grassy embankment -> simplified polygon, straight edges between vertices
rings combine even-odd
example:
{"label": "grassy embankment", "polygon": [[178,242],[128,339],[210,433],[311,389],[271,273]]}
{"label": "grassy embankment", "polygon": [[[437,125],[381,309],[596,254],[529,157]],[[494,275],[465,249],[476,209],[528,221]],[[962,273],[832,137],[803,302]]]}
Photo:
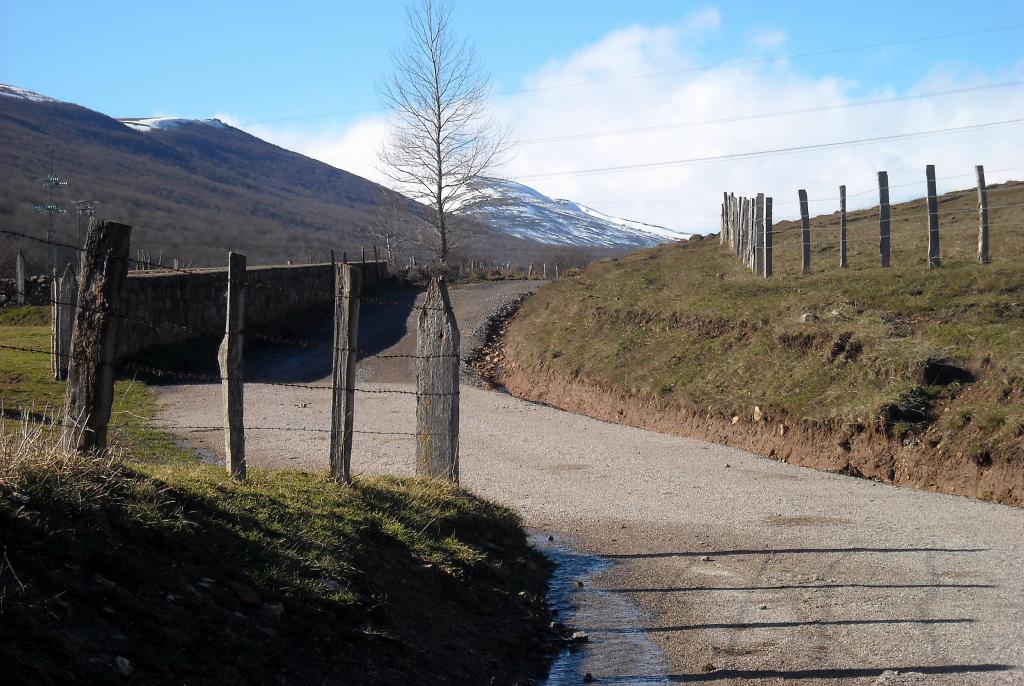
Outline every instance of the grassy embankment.
{"label": "grassy embankment", "polygon": [[[778,222],[775,239],[775,278],[766,281],[749,273],[716,237],[670,245],[599,263],[539,290],[509,326],[504,341],[506,381],[513,392],[599,416],[739,445],[790,461],[932,489],[1024,505],[1024,228],[1024,184],[1010,183],[990,191],[992,265],[975,262],[977,234],[976,193],[972,190],[946,194],[939,200],[943,266],[926,270],[926,207],[923,199],[893,206],[891,269],[878,267],[877,209],[849,213],[850,269],[838,269],[838,213],[813,218],[813,273],[801,276],[799,222]],[[818,319],[801,322],[807,312]]]}
{"label": "grassy embankment", "polygon": [[[0,420],[0,654],[4,683],[207,683],[226,684],[523,683],[542,666],[544,650],[539,641],[545,617],[539,602],[524,602],[518,593],[544,595],[548,565],[528,547],[515,514],[453,486],[394,478],[360,478],[351,489],[335,485],[322,474],[253,471],[241,485],[177,447],[169,435],[149,426],[154,396],[143,384],[119,381],[114,419],[122,460],[87,460],[57,449],[47,430],[12,419]],[[64,386],[49,379],[47,357],[0,349],[0,397],[7,408],[31,406],[39,413],[60,405]],[[12,321],[37,322],[30,309],[2,314],[0,344],[46,349],[50,342],[47,326],[9,326]]]}

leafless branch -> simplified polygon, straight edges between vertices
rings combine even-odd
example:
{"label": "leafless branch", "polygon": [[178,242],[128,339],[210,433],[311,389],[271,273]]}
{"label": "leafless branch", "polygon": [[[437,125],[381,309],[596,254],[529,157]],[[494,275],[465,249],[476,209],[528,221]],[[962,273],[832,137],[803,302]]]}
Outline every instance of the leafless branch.
{"label": "leafless branch", "polygon": [[400,191],[431,208],[430,225],[421,232],[421,241],[443,263],[447,263],[449,255],[464,238],[466,222],[457,215],[484,200],[476,190],[476,182],[502,162],[510,147],[509,131],[496,125],[488,113],[489,78],[481,69],[471,46],[454,38],[449,27],[454,6],[452,0],[420,0],[407,9],[408,44],[393,55],[394,71],[381,85],[381,97],[393,111],[391,135],[380,153],[383,173]]}

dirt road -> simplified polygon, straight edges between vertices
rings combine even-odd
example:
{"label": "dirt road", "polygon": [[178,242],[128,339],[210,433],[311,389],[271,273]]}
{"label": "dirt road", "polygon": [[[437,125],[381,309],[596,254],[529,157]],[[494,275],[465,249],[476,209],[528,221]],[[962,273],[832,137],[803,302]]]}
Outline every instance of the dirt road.
{"label": "dirt road", "polygon": [[[517,508],[529,526],[553,532],[579,549],[612,558],[617,564],[594,579],[596,587],[630,600],[642,609],[639,627],[610,627],[591,634],[596,645],[619,630],[650,637],[663,654],[663,674],[629,673],[631,663],[602,664],[597,683],[631,684],[684,682],[838,684],[1024,684],[1024,536],[1024,510],[955,497],[919,492],[795,467],[724,447],[601,422],[464,385],[461,398],[461,473],[465,486]],[[246,425],[324,429],[329,425],[329,391],[274,387],[253,383],[246,386]],[[247,431],[248,459],[251,467],[321,469],[326,465],[327,435],[319,432]],[[410,436],[358,434],[354,443],[353,470],[409,474],[415,450]],[[162,389],[163,420],[186,427],[220,422],[219,386],[178,386]],[[414,427],[414,397],[405,395],[359,394],[355,426],[364,431],[411,431]],[[322,384],[329,363],[315,351],[264,351],[253,372],[303,383]],[[514,283],[468,287],[452,293],[464,338],[486,314],[523,287]],[[410,352],[413,326],[390,311],[365,311],[366,344],[381,352]],[[360,384],[369,389],[412,390],[409,360],[361,361]],[[218,433],[185,435],[193,444],[218,452],[222,441]]]}

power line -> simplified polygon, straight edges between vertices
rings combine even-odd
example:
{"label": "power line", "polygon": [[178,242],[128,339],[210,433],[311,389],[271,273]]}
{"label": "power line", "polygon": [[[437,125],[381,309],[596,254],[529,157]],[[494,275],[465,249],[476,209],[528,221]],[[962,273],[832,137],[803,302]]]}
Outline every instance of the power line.
{"label": "power line", "polygon": [[973,92],[1024,85],[1024,81],[1009,82],[969,87],[886,98],[867,100],[841,104],[812,107],[749,115],[742,115],[722,118],[643,127],[557,136],[518,141],[518,145],[529,145],[559,142],[564,142],[603,137],[653,132],[683,128],[696,127],[805,114],[832,110],[862,107]]}
{"label": "power line", "polygon": [[796,153],[906,139],[919,138],[993,128],[1018,125],[1024,122],[1024,117],[1003,121],[982,123],[964,126],[867,138],[747,152],[673,160],[555,172],[532,174],[520,176],[514,180],[557,178],[596,175],[605,173],[644,170],[711,162],[754,158]]}
{"label": "power line", "polygon": [[[606,84],[611,83],[701,72],[767,63],[783,60],[803,59],[898,46],[1014,30],[1024,28],[1024,24],[1011,25],[884,42],[824,50],[735,61],[689,68],[559,84],[511,90],[494,93],[495,97],[508,97],[531,93]],[[241,126],[334,117],[362,113],[388,111],[387,107],[375,106],[320,113],[300,115],[244,122]]]}

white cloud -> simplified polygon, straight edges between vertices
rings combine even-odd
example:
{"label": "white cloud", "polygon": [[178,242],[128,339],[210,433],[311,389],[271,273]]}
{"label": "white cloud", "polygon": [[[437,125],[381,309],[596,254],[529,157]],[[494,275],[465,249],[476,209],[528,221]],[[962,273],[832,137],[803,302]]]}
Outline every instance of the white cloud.
{"label": "white cloud", "polygon": [[[581,201],[610,214],[682,229],[717,229],[718,207],[723,190],[749,195],[763,192],[775,198],[776,218],[790,218],[796,210],[797,189],[806,188],[811,198],[836,198],[839,184],[848,185],[852,207],[873,205],[877,169],[888,169],[892,184],[914,183],[894,190],[894,200],[922,194],[925,164],[936,164],[939,177],[966,175],[940,182],[940,190],[971,186],[974,164],[985,163],[990,182],[1024,177],[1024,171],[995,172],[1019,166],[1019,148],[1005,142],[1020,139],[1020,128],[1008,128],[769,157],[588,176],[530,179],[530,175],[780,148],[950,127],[1024,117],[1024,88],[1014,87],[948,96],[704,126],[677,127],[654,132],[521,146],[501,174],[523,179],[546,194]],[[630,26],[549,63],[523,80],[524,89],[543,89],[495,99],[496,118],[510,123],[518,140],[739,117],[798,109],[843,105],[858,101],[1024,79],[1024,62],[1002,74],[938,65],[904,93],[880,83],[869,89],[840,75],[814,78],[786,60],[701,71],[694,67],[708,63],[701,51],[702,40],[718,30],[721,19],[716,9],[706,9],[673,26]],[[268,125],[248,128],[253,134],[376,180],[375,156],[387,132],[384,118],[371,118],[349,126],[287,127]],[[786,39],[784,31],[760,33],[760,47],[768,49]],[[812,204],[812,211],[832,212],[838,200]],[[583,81],[605,81],[593,86],[550,88]],[[636,79],[622,77],[666,72],[676,74]]]}
{"label": "white cloud", "polygon": [[388,126],[385,117],[370,117],[346,124],[323,123],[312,126],[303,123],[281,124],[245,124],[231,114],[219,114],[214,116],[230,125],[240,128],[258,137],[280,146],[380,183],[382,179],[377,169],[377,154],[386,137]]}
{"label": "white cloud", "polygon": [[758,30],[753,33],[750,41],[752,46],[759,49],[764,50],[779,48],[785,44],[787,36],[785,31],[779,30],[769,30],[764,29]]}

